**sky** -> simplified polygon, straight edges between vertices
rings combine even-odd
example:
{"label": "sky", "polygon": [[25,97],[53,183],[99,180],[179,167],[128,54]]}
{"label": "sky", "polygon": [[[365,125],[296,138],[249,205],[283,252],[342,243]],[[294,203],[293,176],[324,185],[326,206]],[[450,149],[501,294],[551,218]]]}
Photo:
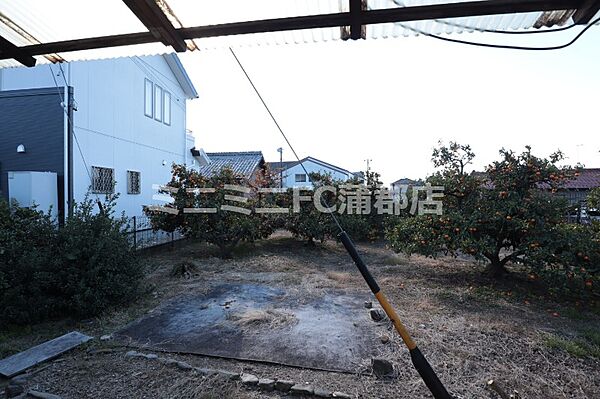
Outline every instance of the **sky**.
{"label": "sky", "polygon": [[[563,50],[540,52],[482,48],[444,42],[423,36],[402,38],[235,48],[236,53],[300,157],[311,156],[352,171],[365,170],[368,158],[372,169],[380,173],[386,185],[402,177],[419,178],[432,174],[431,152],[438,142],[452,140],[471,145],[476,155],[473,168],[479,170],[497,158],[501,147],[521,152],[529,144],[537,156],[546,156],[559,149],[565,153],[569,164],[581,163],[588,167],[600,167],[600,129],[598,125],[600,82],[600,27],[593,27],[573,45]],[[267,161],[279,161],[277,147],[284,147],[283,160],[295,160],[292,153],[229,51],[225,49],[181,54],[181,58],[199,92],[199,98],[188,103],[188,127],[196,135],[196,145],[208,152],[261,150]],[[578,31],[572,30],[560,33],[518,36],[472,33],[450,36],[466,40],[544,46],[568,42]]]}
{"label": "sky", "polygon": [[[483,48],[445,42],[423,36],[234,48],[236,53],[300,157],[311,156],[352,171],[365,170],[368,158],[372,169],[380,173],[385,184],[401,178],[422,178],[432,173],[431,152],[440,140],[470,144],[476,155],[473,168],[479,170],[497,158],[500,148],[522,151],[530,144],[535,155],[546,156],[559,149],[567,155],[566,163],[600,168],[600,130],[598,126],[600,97],[600,26],[594,26],[573,45],[563,50],[541,52]],[[199,93],[199,98],[188,102],[187,126],[196,135],[196,145],[208,152],[261,150],[267,161],[279,161],[278,147],[283,147],[284,161],[294,160],[293,155],[228,49],[183,52],[180,57]],[[46,41],[140,31],[145,29],[121,0],[96,2],[31,0],[0,0],[0,8],[36,36]],[[340,5],[337,0],[302,1],[262,0],[233,0],[218,4],[208,0],[168,0],[184,26],[333,11]],[[580,27],[563,32],[527,35],[506,35],[475,33],[452,34],[445,36],[465,40],[522,45],[549,46],[568,42],[580,31]],[[120,47],[64,54],[69,60],[164,52],[172,50],[159,44],[131,47]],[[286,8],[296,3],[303,5],[318,5],[317,9],[297,10]],[[70,24],[62,25],[47,22],[69,16]]]}

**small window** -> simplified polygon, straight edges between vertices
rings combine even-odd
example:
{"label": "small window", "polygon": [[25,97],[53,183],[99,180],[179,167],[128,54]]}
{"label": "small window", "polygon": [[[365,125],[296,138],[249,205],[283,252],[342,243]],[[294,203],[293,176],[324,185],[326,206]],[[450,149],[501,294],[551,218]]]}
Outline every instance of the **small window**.
{"label": "small window", "polygon": [[127,193],[130,194],[140,194],[141,192],[141,173],[136,171],[127,171]]}
{"label": "small window", "polygon": [[296,174],[295,177],[295,182],[306,182],[306,174]]}
{"label": "small window", "polygon": [[163,111],[163,91],[161,87],[155,84],[154,89],[154,119],[158,121],[162,121]]}
{"label": "small window", "polygon": [[106,194],[110,194],[114,192],[114,169],[101,167],[92,166],[92,192],[95,193]]}
{"label": "small window", "polygon": [[146,79],[145,78],[144,97],[144,111],[145,115],[151,118],[153,117],[153,84],[150,80]]}
{"label": "small window", "polygon": [[163,108],[164,112],[163,117],[163,121],[166,125],[170,125],[171,123],[171,95],[168,91],[164,91],[163,102]]}

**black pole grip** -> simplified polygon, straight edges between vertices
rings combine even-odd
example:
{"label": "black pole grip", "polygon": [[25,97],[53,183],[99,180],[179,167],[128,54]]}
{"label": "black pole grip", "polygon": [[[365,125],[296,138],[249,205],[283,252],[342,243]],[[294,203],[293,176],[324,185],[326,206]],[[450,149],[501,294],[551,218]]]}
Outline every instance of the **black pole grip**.
{"label": "black pole grip", "polygon": [[414,366],[433,395],[435,399],[453,399],[447,391],[426,359],[421,352],[418,347],[416,347],[408,352],[410,352],[411,359]]}
{"label": "black pole grip", "polygon": [[355,263],[361,274],[367,283],[373,294],[377,294],[380,290],[380,288],[368,269],[366,265],[358,253],[353,242],[345,231],[342,231],[339,235],[341,241],[349,254]]}

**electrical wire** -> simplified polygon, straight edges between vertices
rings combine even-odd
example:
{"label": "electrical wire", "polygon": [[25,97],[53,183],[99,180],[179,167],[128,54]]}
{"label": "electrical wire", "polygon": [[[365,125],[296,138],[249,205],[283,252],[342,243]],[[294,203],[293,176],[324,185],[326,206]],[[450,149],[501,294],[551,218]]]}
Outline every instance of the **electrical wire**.
{"label": "electrical wire", "polygon": [[572,45],[588,31],[593,26],[600,21],[599,17],[584,27],[571,41],[561,45],[542,47],[536,47],[522,46],[498,44],[474,42],[440,36],[421,31],[411,27],[406,27],[406,28],[422,34],[422,35],[440,40],[455,43],[469,45],[481,47],[501,49],[521,50],[538,51],[549,51],[563,49]]}
{"label": "electrical wire", "polygon": [[[71,117],[68,112],[68,104],[66,104],[64,98],[53,71],[51,64],[48,64],[52,77],[54,83],[61,101],[61,106],[71,126],[74,127],[74,123]],[[85,169],[90,181],[90,186],[92,185],[93,181],[90,171],[76,134],[73,128],[72,134],[83,162]],[[97,193],[95,193],[96,199],[99,207],[102,212],[103,208],[100,199]],[[65,82],[65,87],[69,87],[64,76],[64,72],[59,63],[59,65],[63,79]]]}
{"label": "electrical wire", "polygon": [[[305,173],[310,183],[315,187],[314,183],[311,177],[291,143],[263,98],[255,85],[235,53],[231,47],[228,48],[251,85],[257,95],[271,118],[287,144],[291,150],[297,160]],[[326,203],[326,208],[341,233],[345,232],[338,219],[335,215],[331,207]]]}
{"label": "electrical wire", "polygon": [[[541,51],[547,51],[563,49],[575,43],[586,32],[593,26],[600,21],[600,17],[588,23],[570,42],[560,45],[545,47],[536,47],[522,46],[498,44],[475,42],[441,36],[424,31],[402,23],[396,22],[396,24],[408,30],[415,32],[424,36],[448,42],[488,48],[505,49],[518,50]],[[508,31],[499,31],[487,30],[487,32],[496,33],[512,33]],[[551,31],[540,31],[536,33],[549,33],[560,30],[556,29]],[[572,26],[559,29],[561,30],[566,30],[576,25],[570,25]],[[436,20],[434,21],[442,23],[441,21]],[[522,34],[527,32],[518,32]]]}
{"label": "electrical wire", "polygon": [[[565,31],[577,26],[579,26],[574,23],[570,25],[558,28],[543,30],[512,31],[506,30],[498,30],[492,29],[478,28],[474,27],[440,19],[433,19],[434,22],[445,25],[449,26],[456,27],[467,30],[474,31],[489,33],[502,34],[516,35],[529,34],[542,34],[558,32]],[[401,8],[408,7],[404,3],[398,0],[391,0],[394,4]]]}

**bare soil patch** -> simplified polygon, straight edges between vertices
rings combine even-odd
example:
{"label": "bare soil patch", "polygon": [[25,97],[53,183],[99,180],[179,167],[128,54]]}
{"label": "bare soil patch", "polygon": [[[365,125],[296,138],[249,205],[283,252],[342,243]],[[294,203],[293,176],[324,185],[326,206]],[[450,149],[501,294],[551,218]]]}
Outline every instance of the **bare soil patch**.
{"label": "bare soil patch", "polygon": [[[595,304],[567,302],[544,295],[525,279],[513,277],[497,282],[482,276],[480,268],[469,259],[406,257],[392,253],[381,244],[360,244],[359,249],[379,283],[441,379],[456,398],[498,398],[486,388],[486,380],[493,379],[508,393],[518,392],[520,398],[600,398],[600,362],[596,352],[600,318]],[[206,293],[221,283],[260,284],[283,289],[305,299],[342,289],[363,290],[365,300],[375,301],[341,245],[333,241],[311,248],[289,237],[279,236],[241,249],[232,260],[217,259],[215,250],[205,245],[186,243],[174,249],[149,252],[144,256],[148,266],[147,293],[128,307],[107,313],[104,317],[83,322],[61,321],[0,333],[0,351],[6,356],[73,329],[97,337],[114,332],[168,300],[186,295]],[[55,361],[41,366],[29,382],[30,387],[72,398],[140,398],[147,397],[182,398],[277,398],[278,394],[249,390],[236,383],[203,377],[140,359],[123,356],[128,349],[109,341],[94,340]],[[428,391],[411,365],[408,353],[388,322],[372,327],[392,338],[387,344],[373,338],[372,347],[395,363],[399,378],[389,381],[380,381],[369,375],[335,373],[258,363],[182,354],[171,356],[197,366],[249,372],[260,376],[306,382],[329,389],[348,392],[359,398],[429,398]],[[241,314],[233,317],[246,329],[286,320],[285,315],[268,314]],[[173,268],[184,261],[187,265],[183,273],[172,275]]]}

